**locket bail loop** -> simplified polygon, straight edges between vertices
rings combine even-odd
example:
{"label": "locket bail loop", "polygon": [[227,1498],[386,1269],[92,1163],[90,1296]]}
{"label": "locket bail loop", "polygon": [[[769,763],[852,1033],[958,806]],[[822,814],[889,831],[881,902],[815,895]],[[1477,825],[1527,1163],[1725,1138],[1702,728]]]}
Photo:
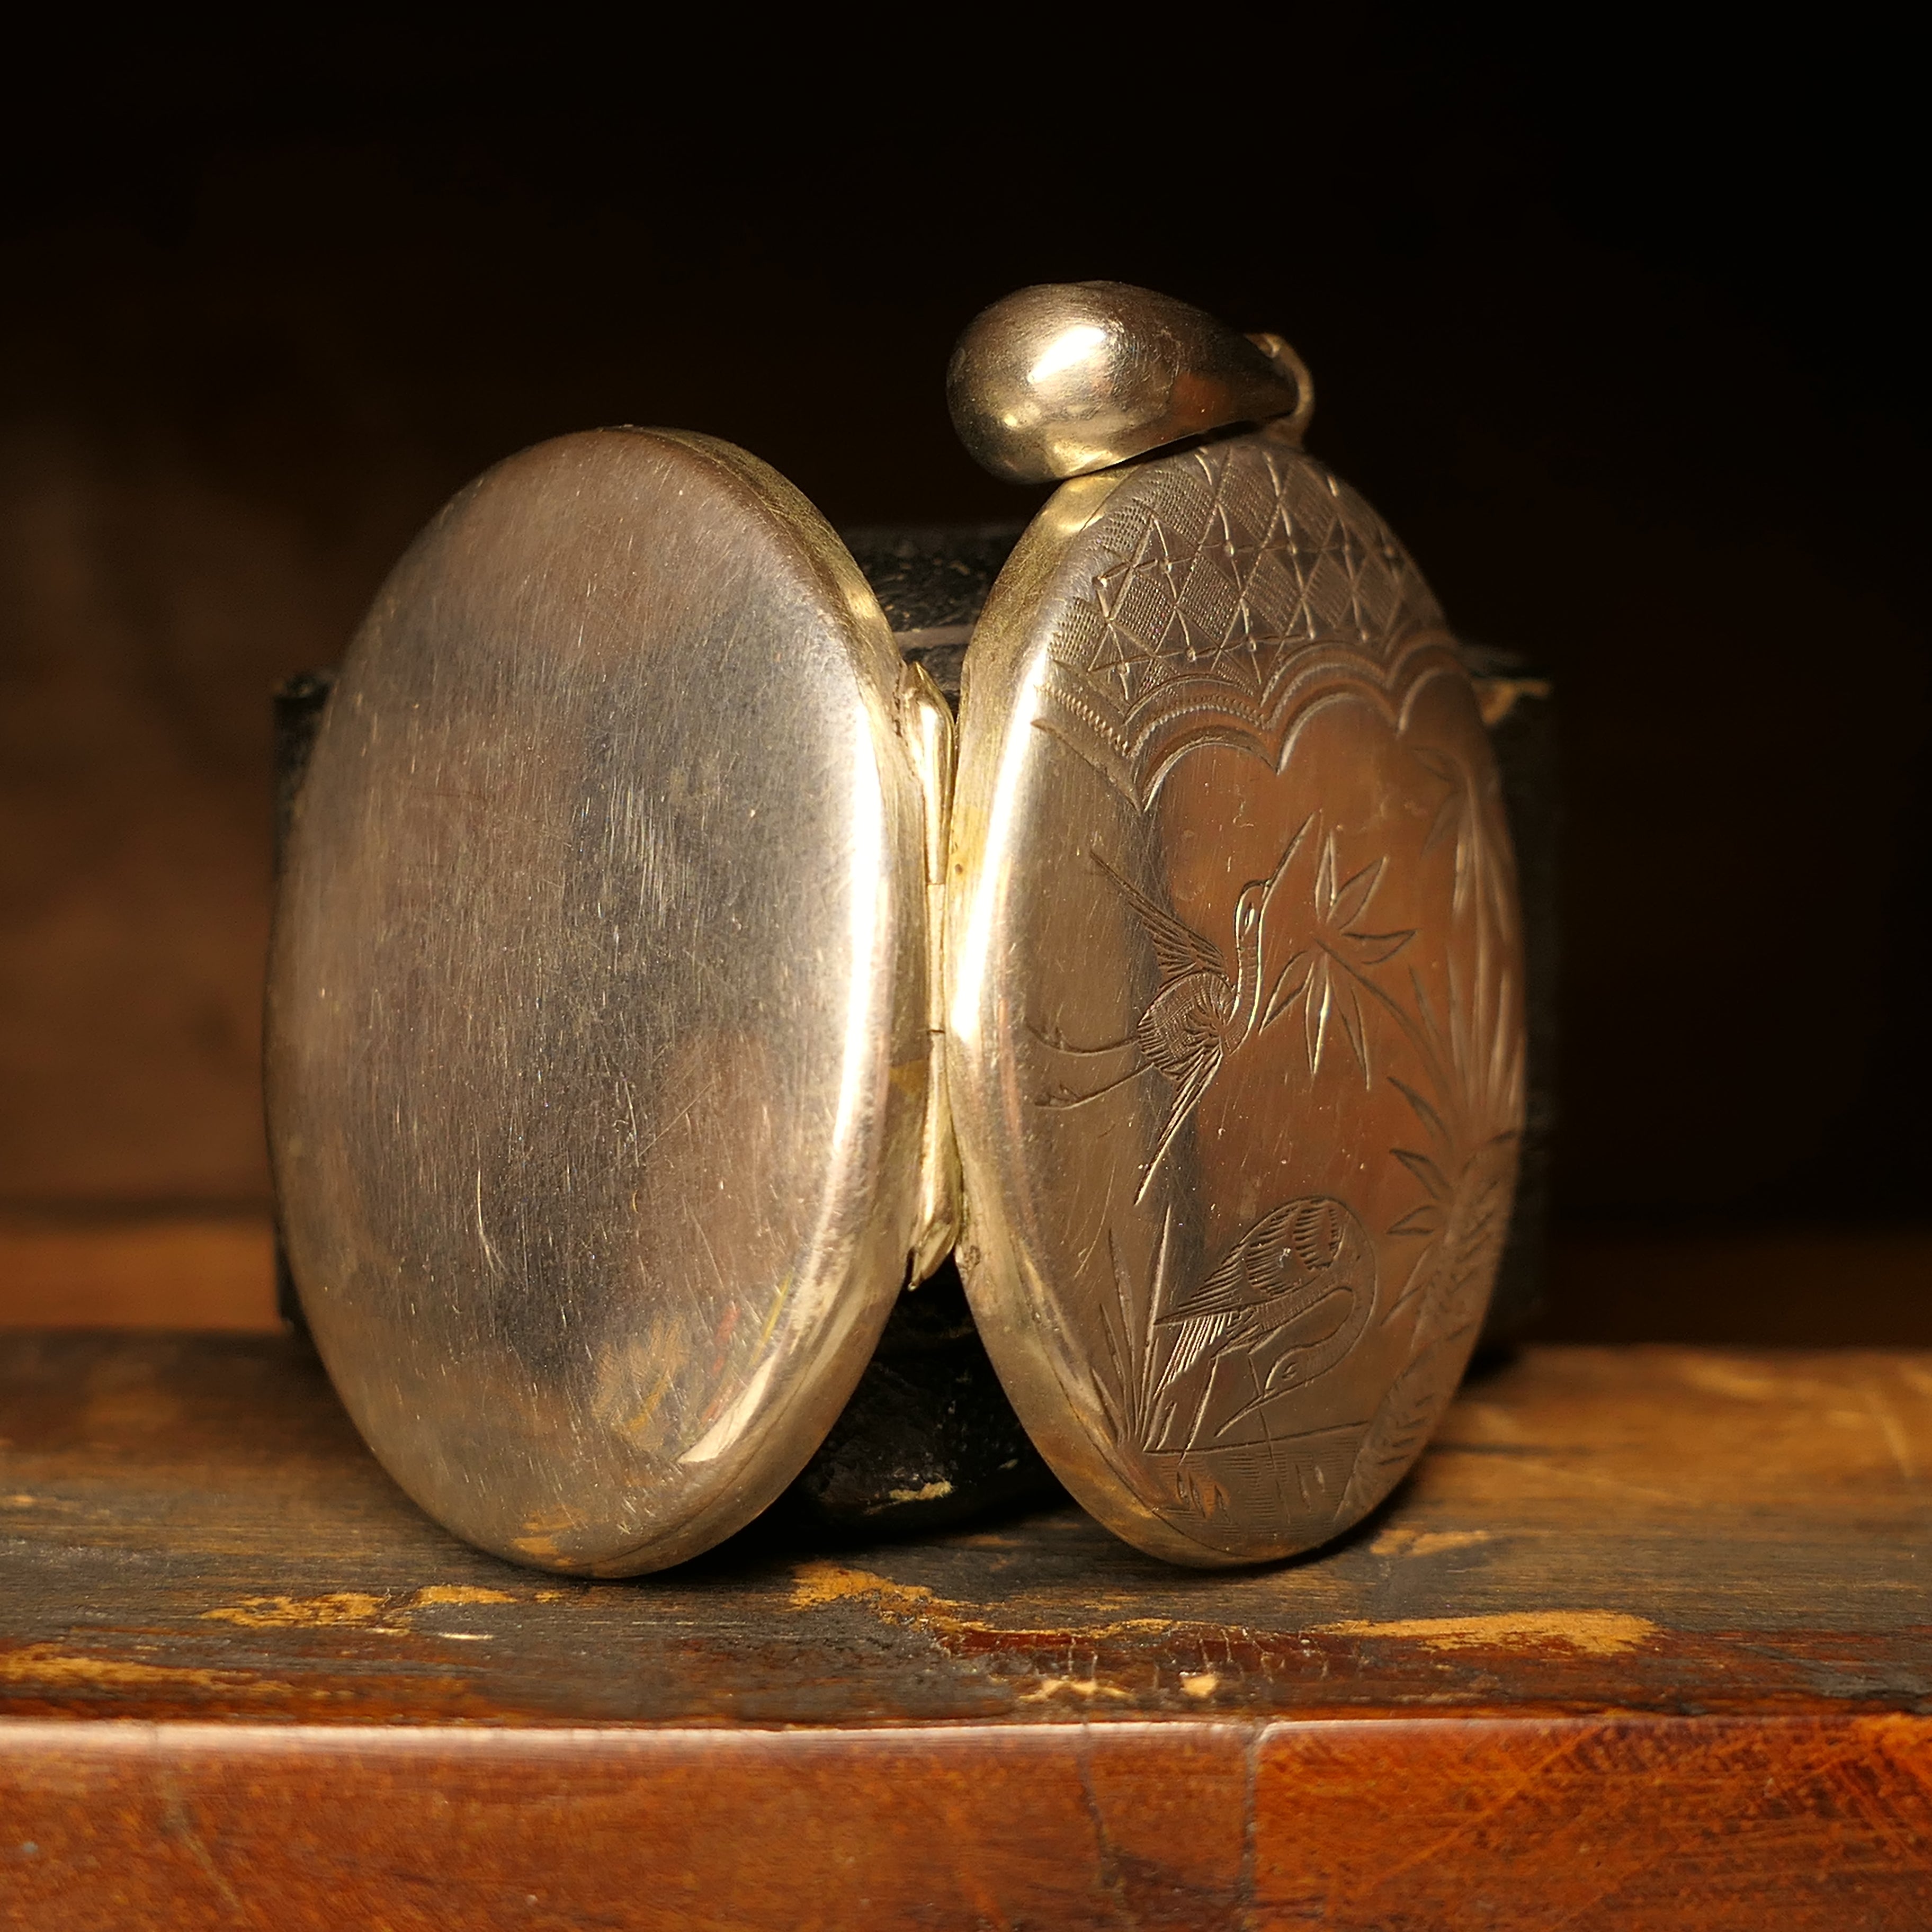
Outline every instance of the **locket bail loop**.
{"label": "locket bail loop", "polygon": [[1025,484],[1091,474],[1175,442],[1243,423],[1273,422],[1287,440],[1298,442],[1313,411],[1314,388],[1305,363],[1281,337],[1241,334],[1193,305],[1128,284],[1098,281],[1032,286],[1000,299],[976,317],[962,336],[947,374],[948,400],[957,430],[970,454],[997,476]]}

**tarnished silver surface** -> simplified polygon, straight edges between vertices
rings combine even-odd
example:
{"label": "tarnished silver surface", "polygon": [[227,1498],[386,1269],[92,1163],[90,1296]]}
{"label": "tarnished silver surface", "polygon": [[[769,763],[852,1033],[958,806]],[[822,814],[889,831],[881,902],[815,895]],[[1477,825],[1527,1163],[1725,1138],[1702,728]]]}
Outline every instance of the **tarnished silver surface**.
{"label": "tarnished silver surface", "polygon": [[610,431],[560,439],[503,463],[453,501],[397,568],[345,664],[299,799],[272,958],[268,1073],[276,1176],[290,1258],[319,1347],[358,1426],[402,1486],[452,1529],[506,1557],[562,1570],[620,1574],[677,1562],[748,1521],[796,1473],[838,1412],[872,1348],[939,1189],[921,1180],[930,1048],[922,795],[900,725],[900,664],[877,602],[822,518],[776,473],[725,444],[666,432]]}
{"label": "tarnished silver surface", "polygon": [[1063,478],[1096,472],[1169,443],[1239,423],[1280,418],[1277,434],[1298,439],[1313,410],[1312,380],[1294,351],[1278,335],[1243,336],[1189,304],[1130,284],[1100,281],[1030,286],[1001,299],[976,317],[962,336],[947,373],[947,394],[956,428],[971,454],[996,475],[1021,483]]}
{"label": "tarnished silver surface", "polygon": [[985,1341],[1028,1430],[1076,1496],[1126,1538],[1162,1557],[1208,1565],[1278,1556],[1322,1542],[1372,1508],[1418,1454],[1473,1346],[1508,1220],[1522,1106],[1524,1045],[1513,865],[1490,747],[1468,678],[1426,585],[1375,512],[1287,439],[1260,430],[1067,483],[1036,519],[994,589],[966,664],[946,943],[951,1095],[965,1190],[961,1262]]}

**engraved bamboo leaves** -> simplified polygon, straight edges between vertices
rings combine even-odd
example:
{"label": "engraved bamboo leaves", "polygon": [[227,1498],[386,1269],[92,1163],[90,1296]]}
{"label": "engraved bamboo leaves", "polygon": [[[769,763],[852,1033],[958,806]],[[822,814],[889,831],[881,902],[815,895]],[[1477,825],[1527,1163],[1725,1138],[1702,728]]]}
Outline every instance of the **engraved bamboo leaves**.
{"label": "engraved bamboo leaves", "polygon": [[[1299,1005],[1302,1017],[1310,1072],[1318,1073],[1332,1030],[1339,1030],[1352,1050],[1366,1084],[1372,1078],[1370,1033],[1362,1001],[1384,997],[1367,975],[1370,969],[1394,958],[1415,937],[1413,927],[1378,932],[1370,929],[1371,904],[1388,862],[1382,856],[1343,877],[1336,831],[1318,841],[1319,856],[1311,890],[1303,903],[1308,920],[1269,993],[1260,1024],[1269,1027]],[[1294,850],[1306,842],[1305,824]]]}

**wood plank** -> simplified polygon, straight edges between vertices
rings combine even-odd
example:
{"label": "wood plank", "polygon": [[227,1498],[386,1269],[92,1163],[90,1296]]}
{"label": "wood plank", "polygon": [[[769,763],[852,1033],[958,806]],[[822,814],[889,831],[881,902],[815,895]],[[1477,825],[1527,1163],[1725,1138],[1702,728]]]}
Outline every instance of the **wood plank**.
{"label": "wood plank", "polygon": [[128,1724],[0,1724],[0,1910],[9,1923],[75,1928],[200,1925],[674,1928],[1294,1927],[1450,1932],[1455,1928],[1920,1928],[1932,1889],[1932,1720],[1403,1720],[1242,1726],[1175,1723],[819,1731],[572,1730]]}
{"label": "wood plank", "polygon": [[1464,1390],[1415,1475],[1364,1528],[1318,1558],[1250,1573],[1190,1574],[1136,1555],[1070,1507],[918,1541],[828,1548],[765,1522],[696,1564],[637,1581],[578,1582],[517,1569],[459,1545],[416,1511],[360,1446],[314,1360],[282,1338],[77,1335],[0,1337],[1,1712],[338,1722],[478,1720],[524,1724],[986,1721],[1275,1716],[1337,1712],[1908,1712],[1932,1708],[1932,1600],[1924,1555],[1932,1521],[1932,1360],[1920,1354],[1540,1348]]}
{"label": "wood plank", "polygon": [[1932,1903],[1932,1720],[1892,1717],[1850,1719],[1616,1719],[1279,1725],[1268,1732],[1258,1778],[1254,1886],[1257,1923],[1421,1932],[1515,1927],[1594,1932],[1681,1927],[1707,1932],[1924,1927]]}
{"label": "wood plank", "polygon": [[476,1928],[589,1924],[657,1928],[1042,1925],[1215,1926],[1238,1922],[1244,1885],[1249,1749],[1240,1730],[1203,1725],[860,1733],[327,1730],[107,1724],[37,1727],[58,1735],[12,1741],[0,1726],[0,1818],[7,1821],[0,1895],[19,1922],[74,1928],[154,1925]]}
{"label": "wood plank", "polygon": [[262,1213],[67,1214],[15,1210],[0,1215],[0,1328],[151,1327],[190,1330],[276,1331],[272,1227]]}

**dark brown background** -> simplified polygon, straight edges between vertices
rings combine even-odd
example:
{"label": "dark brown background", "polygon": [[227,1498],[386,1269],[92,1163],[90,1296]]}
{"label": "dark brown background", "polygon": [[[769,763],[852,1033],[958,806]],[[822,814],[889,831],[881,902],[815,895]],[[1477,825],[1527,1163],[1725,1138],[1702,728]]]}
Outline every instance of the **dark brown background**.
{"label": "dark brown background", "polygon": [[11,64],[3,193],[8,281],[0,352],[0,1207],[20,1214],[254,1210],[265,1198],[255,1036],[267,904],[268,688],[290,670],[334,659],[388,564],[443,496],[494,458],[559,430],[615,420],[692,425],[735,439],[780,466],[838,522],[1012,517],[1036,500],[981,476],[952,442],[940,390],[950,342],[978,307],[1022,282],[1103,275],[1150,284],[1295,340],[1321,385],[1313,444],[1392,518],[1467,635],[1531,652],[1562,680],[1569,808],[1562,1210],[1570,1226],[1806,1223],[1818,1240],[1924,1215],[1928,1072],[1918,914],[1932,877],[1922,550],[1927,441],[1905,56],[1836,16],[1802,46],[1694,44],[1662,20],[1595,44],[1430,31],[1386,11],[1318,32],[1276,10],[1190,23],[1192,48],[996,37],[847,71],[743,20],[718,46],[540,40],[456,53],[424,34],[321,47],[118,43]]}

